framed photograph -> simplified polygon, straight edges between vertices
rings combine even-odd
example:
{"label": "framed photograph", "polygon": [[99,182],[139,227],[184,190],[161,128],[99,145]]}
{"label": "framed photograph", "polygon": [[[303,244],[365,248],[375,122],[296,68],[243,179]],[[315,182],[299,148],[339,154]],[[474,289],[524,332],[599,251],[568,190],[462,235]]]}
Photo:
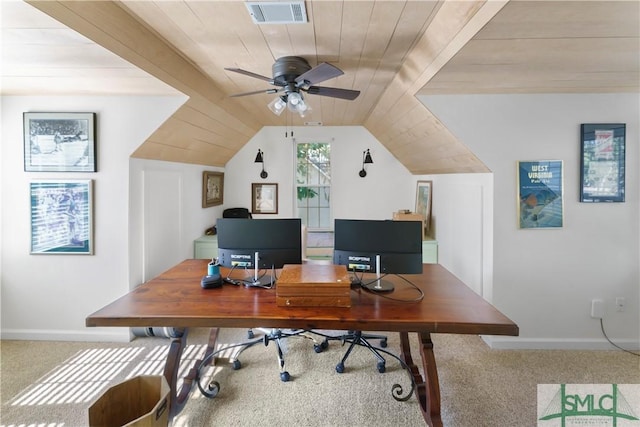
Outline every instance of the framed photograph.
{"label": "framed photograph", "polygon": [[432,197],[432,181],[417,181],[416,197],[415,212],[423,215],[424,220],[423,227],[424,227],[423,234],[423,238],[427,236],[430,230]]}
{"label": "framed photograph", "polygon": [[517,161],[518,215],[518,223],[520,229],[543,228],[563,228],[563,162],[558,160],[548,161]]}
{"label": "framed photograph", "polygon": [[29,172],[96,172],[96,141],[95,137],[96,117],[95,113],[47,113],[27,112],[23,114],[24,138],[24,171]]}
{"label": "framed photograph", "polygon": [[257,214],[278,214],[278,183],[252,183],[252,213]]}
{"label": "framed photograph", "polygon": [[30,182],[31,249],[30,254],[77,254],[93,255],[93,180],[43,180]]}
{"label": "framed photograph", "polygon": [[223,204],[224,182],[224,173],[220,172],[204,171],[203,174],[202,197],[202,207],[205,208]]}
{"label": "framed photograph", "polygon": [[580,202],[625,202],[625,146],[626,124],[581,124],[581,156],[580,179]]}

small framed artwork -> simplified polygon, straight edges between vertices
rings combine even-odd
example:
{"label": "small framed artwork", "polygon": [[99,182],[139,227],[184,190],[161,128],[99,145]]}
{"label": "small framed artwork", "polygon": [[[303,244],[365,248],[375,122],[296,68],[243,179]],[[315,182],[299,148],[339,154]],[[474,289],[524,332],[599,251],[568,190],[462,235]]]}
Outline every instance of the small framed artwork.
{"label": "small framed artwork", "polygon": [[224,173],[220,172],[204,171],[203,173],[202,196],[202,207],[205,208],[223,204],[224,186]]}
{"label": "small framed artwork", "polygon": [[93,255],[93,180],[43,180],[30,183],[31,248],[30,254],[74,254]]}
{"label": "small framed artwork", "polygon": [[23,114],[24,138],[24,171],[29,172],[96,172],[96,113],[49,113],[27,112]]}
{"label": "small framed artwork", "polygon": [[415,213],[422,214],[424,222],[423,238],[427,236],[430,229],[432,198],[432,181],[417,181]]}
{"label": "small framed artwork", "polygon": [[518,215],[519,229],[544,228],[563,228],[563,163],[559,160],[551,160],[549,161],[517,161]]}
{"label": "small framed artwork", "polygon": [[581,124],[581,156],[580,179],[580,202],[625,202],[625,146],[626,124]]}
{"label": "small framed artwork", "polygon": [[278,214],[278,183],[252,183],[252,213],[257,214]]}

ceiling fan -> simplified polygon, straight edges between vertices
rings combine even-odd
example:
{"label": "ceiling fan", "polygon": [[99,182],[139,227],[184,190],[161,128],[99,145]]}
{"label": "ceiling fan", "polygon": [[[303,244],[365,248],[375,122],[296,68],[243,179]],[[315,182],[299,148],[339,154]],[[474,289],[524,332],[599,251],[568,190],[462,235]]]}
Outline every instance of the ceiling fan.
{"label": "ceiling fan", "polygon": [[271,111],[279,116],[287,106],[290,110],[298,113],[303,117],[311,109],[304,101],[302,92],[317,95],[349,100],[354,100],[359,96],[360,91],[347,89],[318,86],[316,84],[344,74],[342,70],[328,63],[323,62],[312,68],[304,58],[293,56],[286,56],[277,59],[272,66],[272,78],[238,68],[224,68],[227,70],[265,81],[279,88],[274,88],[230,95],[232,97],[238,97],[264,93],[270,94],[283,93],[267,104]]}

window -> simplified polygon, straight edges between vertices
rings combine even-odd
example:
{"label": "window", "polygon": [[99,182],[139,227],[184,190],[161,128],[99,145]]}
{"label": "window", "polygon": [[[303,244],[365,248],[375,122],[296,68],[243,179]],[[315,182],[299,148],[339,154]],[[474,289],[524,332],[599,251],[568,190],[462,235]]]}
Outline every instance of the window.
{"label": "window", "polygon": [[329,143],[314,142],[310,143],[296,143],[297,154],[296,165],[296,195],[298,214],[302,221],[310,231],[319,230],[328,230],[332,227],[330,198],[331,182],[330,153],[331,147]]}

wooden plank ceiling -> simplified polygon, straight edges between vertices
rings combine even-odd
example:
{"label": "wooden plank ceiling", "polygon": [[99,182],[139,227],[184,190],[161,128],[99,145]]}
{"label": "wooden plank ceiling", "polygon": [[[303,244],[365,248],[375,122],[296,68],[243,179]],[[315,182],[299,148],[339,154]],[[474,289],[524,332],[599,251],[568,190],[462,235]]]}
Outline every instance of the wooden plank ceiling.
{"label": "wooden plank ceiling", "polygon": [[[44,19],[30,27],[3,22],[3,35],[7,28],[27,38],[10,37],[12,58],[20,63],[20,43],[27,42],[29,55],[36,54],[39,46],[54,66],[38,63],[38,74],[30,76],[41,82],[48,76],[58,83],[55,88],[70,93],[182,93],[188,96],[187,102],[132,155],[137,157],[218,166],[222,166],[263,126],[304,125],[303,121],[322,122],[325,126],[364,125],[390,152],[414,174],[471,172],[487,172],[487,167],[443,126],[415,96],[419,94],[486,93],[640,92],[639,1],[396,1],[305,0],[308,23],[254,25],[243,1],[28,1],[29,4],[85,37],[59,37],[44,44],[32,41],[38,29],[43,36]],[[275,95],[262,94],[230,99],[230,94],[269,89],[268,82],[224,70],[234,66],[271,78],[271,66],[277,58],[292,55],[304,57],[312,66],[327,61],[346,73],[320,85],[360,90],[361,94],[354,102],[307,94],[313,113],[304,119],[287,114],[275,116],[265,106]],[[21,93],[20,85],[28,84],[20,73],[33,74],[33,67],[25,66],[3,71],[3,91]],[[71,55],[71,48],[97,54],[95,60],[105,62],[101,73],[88,73],[86,64],[74,65],[87,59],[86,55]],[[91,50],[91,42],[118,56],[119,64],[111,69],[103,51]],[[83,83],[91,79],[101,79],[102,84]],[[59,36],[63,28],[53,26]],[[79,68],[85,75],[77,76]]]}

